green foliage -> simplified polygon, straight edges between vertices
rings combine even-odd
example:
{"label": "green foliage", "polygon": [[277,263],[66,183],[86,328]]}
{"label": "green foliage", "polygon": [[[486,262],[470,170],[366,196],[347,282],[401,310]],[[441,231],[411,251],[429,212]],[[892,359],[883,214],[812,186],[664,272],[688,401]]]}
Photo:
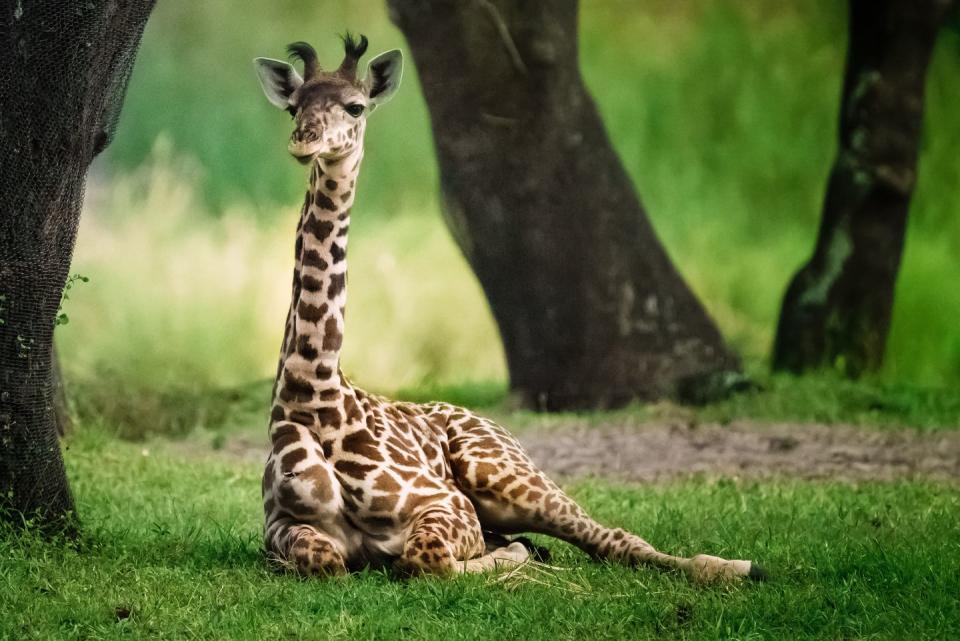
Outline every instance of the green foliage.
{"label": "green foliage", "polygon": [[[92,191],[77,250],[77,268],[96,279],[81,299],[71,302],[71,329],[58,337],[70,379],[101,388],[98,397],[108,401],[120,389],[134,401],[130,416],[164,404],[153,397],[188,398],[272,376],[286,310],[294,219],[305,182],[304,170],[284,152],[290,120],[263,99],[249,61],[256,55],[282,56],[285,43],[304,38],[314,43],[327,67],[340,60],[338,33],[348,28],[368,34],[372,52],[397,46],[408,51],[381,1],[259,4],[238,12],[232,2],[216,0],[202,3],[159,3],[147,30],[115,143],[109,148],[110,193]],[[819,0],[755,3],[712,0],[686,2],[581,2],[581,65],[615,144],[671,256],[735,348],[754,366],[767,361],[785,284],[813,247],[826,179],[832,160],[845,45],[844,4]],[[478,380],[502,388],[507,376],[497,333],[477,284],[441,225],[429,124],[410,55],[398,98],[372,115],[351,237],[351,273],[346,342],[347,370],[360,385],[385,391],[447,388]],[[954,160],[960,133],[960,34],[950,30],[941,37],[928,80],[925,132],[886,365],[879,386],[951,388],[960,382],[960,291],[955,286],[960,250],[960,166]],[[775,388],[792,395],[794,384]]]}
{"label": "green foliage", "polygon": [[302,639],[486,639],[679,638],[690,639],[955,638],[960,632],[960,613],[955,606],[960,555],[954,536],[960,524],[960,497],[955,486],[916,482],[845,484],[782,480],[757,484],[702,479],[645,487],[581,481],[568,489],[600,520],[636,530],[660,548],[687,555],[708,550],[722,555],[760,560],[772,574],[771,582],[731,588],[697,588],[679,576],[594,563],[568,545],[540,538],[552,551],[558,579],[580,586],[580,592],[562,588],[561,580],[520,584],[510,591],[485,576],[401,582],[380,571],[366,571],[342,580],[306,581],[268,572],[260,552],[259,463],[222,458],[198,460],[196,453],[154,442],[138,446],[110,441],[93,426],[84,425],[68,443],[67,463],[86,534],[77,544],[49,545],[27,537],[0,537],[0,639],[149,638]]}
{"label": "green foliage", "polygon": [[85,283],[89,282],[89,278],[79,274],[71,274],[68,277],[63,289],[61,300],[58,307],[55,319],[55,326],[65,325],[69,323],[69,317],[63,310],[64,302],[69,300],[69,292],[77,282],[81,282]]}

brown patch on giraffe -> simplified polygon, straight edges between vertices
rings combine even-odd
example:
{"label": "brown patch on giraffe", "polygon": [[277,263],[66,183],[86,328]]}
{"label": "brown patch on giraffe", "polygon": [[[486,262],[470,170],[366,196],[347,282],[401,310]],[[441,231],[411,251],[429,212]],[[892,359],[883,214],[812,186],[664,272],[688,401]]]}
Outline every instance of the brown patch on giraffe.
{"label": "brown patch on giraffe", "polygon": [[329,299],[332,300],[343,291],[345,284],[345,273],[331,274],[327,294]]}
{"label": "brown patch on giraffe", "polygon": [[529,476],[528,481],[531,485],[535,487],[545,491],[548,489],[546,485],[539,475],[534,473],[530,470],[524,470]]}
{"label": "brown patch on giraffe", "polygon": [[511,484],[516,480],[516,476],[512,474],[507,474],[491,486],[491,490],[498,492],[502,492]]}
{"label": "brown patch on giraffe", "polygon": [[303,232],[312,234],[317,240],[322,242],[333,232],[334,226],[332,222],[328,220],[320,220],[311,214],[307,219],[303,227]]}
{"label": "brown patch on giraffe", "polygon": [[339,214],[337,217],[338,220],[343,221],[347,219],[349,217],[350,213],[351,212],[347,211]]}
{"label": "brown patch on giraffe", "polygon": [[474,473],[475,475],[475,486],[479,488],[489,486],[490,478],[498,473],[499,469],[496,465],[486,462],[478,462],[475,467]]}
{"label": "brown patch on giraffe", "polygon": [[290,414],[290,421],[308,427],[314,424],[315,420],[312,413],[300,410],[293,410]]}
{"label": "brown patch on giraffe", "polygon": [[358,479],[364,479],[371,472],[377,469],[377,465],[369,465],[347,460],[337,460],[334,465],[335,469],[340,473]]}
{"label": "brown patch on giraffe", "polygon": [[293,425],[287,424],[275,428],[271,434],[271,439],[274,451],[278,453],[290,445],[300,440],[301,436],[299,430]]}
{"label": "brown patch on giraffe", "polygon": [[325,185],[328,190],[332,191],[337,189],[338,185],[336,181],[332,179],[328,179],[325,181]]}
{"label": "brown patch on giraffe", "polygon": [[298,317],[302,320],[312,323],[318,323],[323,317],[327,311],[327,304],[324,303],[319,306],[315,306],[305,302],[306,301],[301,301],[297,308]]}
{"label": "brown patch on giraffe", "polygon": [[341,487],[346,494],[345,498],[350,497],[358,504],[363,501],[364,493],[363,488],[359,486],[352,486],[347,483],[341,483]]}
{"label": "brown patch on giraffe", "polygon": [[352,192],[348,190],[348,191],[344,192],[341,197],[341,201],[345,203],[348,201],[352,193]]}
{"label": "brown patch on giraffe", "polygon": [[315,268],[322,271],[327,269],[329,266],[327,262],[322,257],[318,251],[313,249],[307,249],[303,254],[302,262],[304,266]]}
{"label": "brown patch on giraffe", "polygon": [[326,319],[324,330],[324,334],[322,348],[326,351],[338,351],[342,345],[342,335],[338,327],[338,322],[336,318],[332,316]]}
{"label": "brown patch on giraffe", "polygon": [[442,489],[442,485],[432,478],[422,475],[418,475],[414,480],[412,484],[414,488],[433,489]]}
{"label": "brown patch on giraffe", "polygon": [[304,515],[310,513],[310,508],[302,502],[300,497],[289,482],[281,482],[275,486],[277,498],[277,504],[284,510],[294,515]]}
{"label": "brown patch on giraffe", "polygon": [[303,250],[303,235],[300,228],[303,226],[303,221],[300,221],[297,225],[297,240],[293,244],[293,256],[294,260],[300,260],[300,254]]}
{"label": "brown patch on giraffe", "polygon": [[373,461],[383,461],[384,459],[377,442],[367,429],[360,429],[344,437],[341,444],[343,450],[357,455]]}
{"label": "brown patch on giraffe", "polygon": [[337,233],[337,237],[346,237],[349,231],[349,224],[344,224]]}
{"label": "brown patch on giraffe", "polygon": [[314,201],[317,206],[323,209],[330,211],[336,211],[336,206],[332,200],[325,194],[318,190],[317,191],[314,197]]}
{"label": "brown patch on giraffe", "polygon": [[339,425],[342,421],[342,417],[339,408],[335,407],[320,407],[316,412],[319,423],[325,426],[330,426]]}
{"label": "brown patch on giraffe", "polygon": [[273,478],[274,474],[274,463],[271,459],[265,466],[264,474],[262,480],[262,492],[265,494],[272,484],[274,480]]}
{"label": "brown patch on giraffe", "polygon": [[346,250],[339,245],[335,242],[331,244],[330,251],[332,259],[332,263],[336,264],[340,262],[346,258]]}
{"label": "brown patch on giraffe", "polygon": [[[400,465],[413,467],[417,467],[422,463],[419,459],[411,455],[407,452],[396,447],[389,443],[386,444],[388,454],[393,462]],[[408,472],[404,470],[397,470],[398,474],[405,476]],[[417,473],[413,472],[410,476],[405,477],[410,478]]]}
{"label": "brown patch on giraffe", "polygon": [[281,473],[291,473],[297,464],[305,460],[308,456],[307,450],[303,448],[299,448],[289,452],[282,457],[280,464]]}
{"label": "brown patch on giraffe", "polygon": [[333,484],[329,473],[325,466],[319,464],[315,464],[308,467],[298,474],[299,479],[306,481],[310,481],[314,484],[310,494],[316,499],[322,503],[329,503],[333,498]]}
{"label": "brown patch on giraffe", "polygon": [[321,280],[309,275],[302,275],[301,280],[303,289],[309,292],[314,293],[321,291],[323,287],[323,283]]}
{"label": "brown patch on giraffe", "polygon": [[280,405],[274,405],[271,411],[270,417],[271,421],[281,421],[286,419],[286,413],[284,408]]}
{"label": "brown patch on giraffe", "polygon": [[[292,373],[288,370],[284,370],[283,379],[283,386],[280,391],[282,400],[309,401],[313,396],[314,390],[310,382]],[[286,394],[287,398],[283,398]]]}
{"label": "brown patch on giraffe", "polygon": [[399,497],[395,494],[388,494],[381,496],[375,496],[371,498],[368,507],[371,511],[393,511],[397,504]]}
{"label": "brown patch on giraffe", "polygon": [[329,401],[338,400],[341,396],[341,390],[337,387],[332,388],[326,388],[319,391],[318,398],[323,401]]}
{"label": "brown patch on giraffe", "polygon": [[333,371],[332,369],[322,364],[321,364],[316,367],[315,372],[317,378],[323,380],[331,378]]}
{"label": "brown patch on giraffe", "polygon": [[344,407],[347,422],[356,422],[363,416],[359,405],[352,394],[347,394],[344,398]]}
{"label": "brown patch on giraffe", "polygon": [[309,335],[299,335],[297,338],[297,348],[296,346],[297,353],[307,361],[313,361],[319,354],[318,350],[311,345]]}
{"label": "brown patch on giraffe", "polygon": [[402,489],[401,485],[388,470],[383,470],[379,476],[374,480],[373,489],[384,492],[393,493],[398,492]]}

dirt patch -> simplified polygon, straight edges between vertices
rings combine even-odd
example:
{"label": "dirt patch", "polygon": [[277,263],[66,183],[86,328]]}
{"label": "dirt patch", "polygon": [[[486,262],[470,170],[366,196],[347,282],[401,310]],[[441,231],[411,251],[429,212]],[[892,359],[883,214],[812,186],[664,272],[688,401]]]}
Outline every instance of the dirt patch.
{"label": "dirt patch", "polygon": [[[809,479],[862,480],[888,480],[898,478],[960,479],[960,431],[919,432],[912,430],[885,431],[833,425],[801,424],[759,424],[738,421],[729,425],[655,422],[623,425],[559,425],[521,430],[518,437],[537,464],[552,477],[569,478],[596,476],[627,481],[659,481],[699,474],[745,478],[763,478],[786,476]],[[237,436],[226,439],[219,451],[224,454],[261,461],[266,457],[266,440]]]}
{"label": "dirt patch", "polygon": [[563,477],[600,476],[632,481],[655,481],[698,474],[752,478],[788,476],[812,479],[863,480],[884,480],[906,477],[960,480],[960,433],[952,431],[931,432],[866,430],[843,426],[781,424],[761,425],[741,422],[728,425],[676,425],[646,424],[635,427],[612,426],[584,427],[529,431],[520,436],[529,453],[548,474]]}

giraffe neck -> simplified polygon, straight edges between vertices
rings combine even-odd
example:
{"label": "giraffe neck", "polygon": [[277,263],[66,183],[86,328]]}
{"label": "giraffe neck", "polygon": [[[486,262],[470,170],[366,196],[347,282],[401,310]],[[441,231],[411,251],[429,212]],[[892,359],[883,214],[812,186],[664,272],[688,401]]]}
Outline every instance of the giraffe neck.
{"label": "giraffe neck", "polygon": [[289,416],[297,411],[314,413],[326,406],[335,406],[340,400],[341,375],[339,369],[340,354],[343,336],[347,267],[346,261],[347,237],[356,181],[363,152],[359,149],[350,155],[336,161],[318,159],[313,164],[296,240],[296,257],[293,293],[275,392],[275,414],[282,407],[284,415]]}

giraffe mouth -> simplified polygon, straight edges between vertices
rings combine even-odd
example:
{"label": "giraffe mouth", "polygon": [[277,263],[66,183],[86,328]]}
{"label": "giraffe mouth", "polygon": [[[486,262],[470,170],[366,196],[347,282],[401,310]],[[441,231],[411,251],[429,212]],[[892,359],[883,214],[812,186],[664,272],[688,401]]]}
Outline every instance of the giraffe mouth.
{"label": "giraffe mouth", "polygon": [[306,165],[310,163],[317,155],[316,153],[309,153],[304,155],[300,155],[293,153],[293,157],[302,165]]}

